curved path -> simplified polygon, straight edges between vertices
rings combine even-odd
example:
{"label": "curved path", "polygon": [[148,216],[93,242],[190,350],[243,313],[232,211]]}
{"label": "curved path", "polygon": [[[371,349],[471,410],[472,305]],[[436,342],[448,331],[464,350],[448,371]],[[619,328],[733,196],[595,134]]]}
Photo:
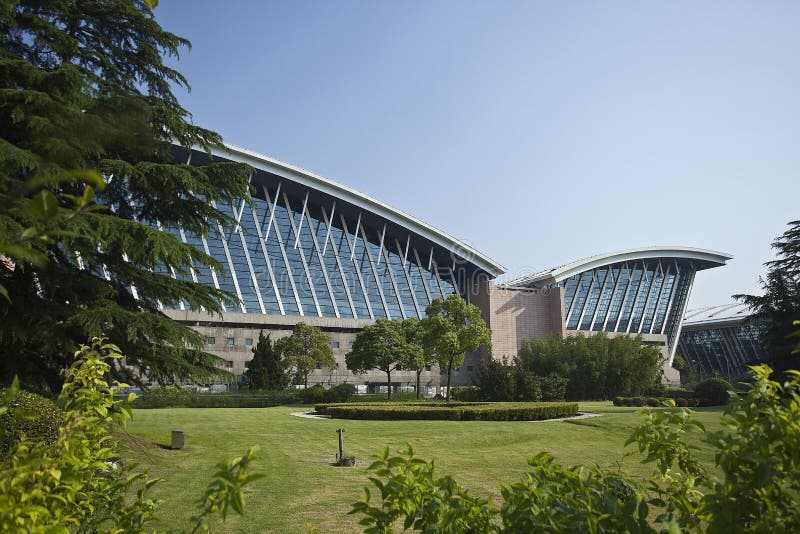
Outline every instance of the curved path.
{"label": "curved path", "polygon": [[[542,422],[553,422],[584,419],[602,416],[603,414],[596,413],[579,412],[577,416],[541,420],[527,421],[519,421],[522,422],[531,422],[535,423]],[[318,414],[315,412],[291,412],[292,416],[310,419],[331,419],[331,417],[326,415]]]}

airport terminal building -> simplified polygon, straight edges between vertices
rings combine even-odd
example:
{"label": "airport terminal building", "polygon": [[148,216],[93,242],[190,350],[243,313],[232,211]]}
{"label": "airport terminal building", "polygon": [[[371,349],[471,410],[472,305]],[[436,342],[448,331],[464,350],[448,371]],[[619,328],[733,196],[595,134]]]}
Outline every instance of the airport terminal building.
{"label": "airport terminal building", "polygon": [[[379,372],[355,375],[345,368],[344,358],[359,330],[379,318],[398,319],[425,316],[425,308],[435,298],[457,293],[480,308],[493,336],[491,356],[485,351],[469,355],[463,367],[454,374],[454,384],[471,384],[473,374],[482,358],[515,356],[522,340],[577,333],[606,332],[641,334],[646,342],[659,346],[666,359],[665,374],[671,382],[676,377],[670,366],[680,333],[682,318],[696,271],[724,265],[732,256],[705,250],[676,247],[652,247],[602,254],[502,284],[493,281],[506,270],[498,263],[473,248],[422,221],[345,186],[280,161],[231,145],[207,152],[176,147],[176,158],[193,164],[206,165],[210,160],[246,162],[256,170],[251,180],[254,190],[252,201],[218,207],[238,221],[235,228],[217,228],[207,237],[193,236],[179,229],[164,229],[211,255],[226,268],[225,274],[197,266],[191,271],[191,279],[238,295],[239,305],[226,308],[221,317],[179,307],[162,311],[170,317],[203,333],[207,339],[206,350],[223,358],[232,374],[242,376],[260,332],[271,333],[273,340],[289,334],[298,321],[317,326],[329,335],[338,368],[318,370],[309,375],[309,384],[335,385],[347,382],[374,389],[385,385],[385,374]],[[421,382],[430,392],[440,386],[439,370],[434,366],[422,373]],[[399,372],[394,385],[403,388],[415,384],[414,372]]]}

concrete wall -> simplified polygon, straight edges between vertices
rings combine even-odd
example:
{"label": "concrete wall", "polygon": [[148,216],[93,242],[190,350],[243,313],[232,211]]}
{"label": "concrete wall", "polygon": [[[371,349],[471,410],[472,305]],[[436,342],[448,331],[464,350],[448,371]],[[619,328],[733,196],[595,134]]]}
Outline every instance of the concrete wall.
{"label": "concrete wall", "polygon": [[[363,374],[354,374],[346,368],[345,357],[360,330],[375,321],[368,320],[266,315],[256,314],[225,313],[220,317],[198,312],[174,310],[163,310],[169,317],[192,328],[208,338],[214,337],[215,344],[206,344],[205,350],[229,362],[227,369],[238,377],[246,371],[245,363],[253,358],[252,349],[258,341],[260,332],[269,333],[273,341],[289,335],[297,321],[318,327],[330,337],[337,369],[320,369],[309,374],[308,379],[309,386],[319,384],[329,387],[343,383],[358,384],[386,384],[386,373],[374,371]],[[416,372],[401,371],[392,373],[392,382],[401,386],[414,386],[416,382]],[[439,368],[435,366],[429,371],[423,371],[420,378],[421,387],[439,387]],[[233,338],[233,345],[228,345],[228,338]],[[253,345],[245,344],[248,339],[252,340]]]}
{"label": "concrete wall", "polygon": [[[564,334],[563,288],[543,289],[521,288],[483,283],[472,297],[471,302],[480,308],[484,320],[492,332],[492,342],[491,357],[496,359],[509,358],[516,356],[523,340],[546,338],[553,334]],[[487,351],[481,350],[475,353],[468,354],[462,367],[453,373],[453,385],[473,385],[472,378],[480,363],[490,357]],[[446,378],[442,377],[442,385],[446,383]]]}

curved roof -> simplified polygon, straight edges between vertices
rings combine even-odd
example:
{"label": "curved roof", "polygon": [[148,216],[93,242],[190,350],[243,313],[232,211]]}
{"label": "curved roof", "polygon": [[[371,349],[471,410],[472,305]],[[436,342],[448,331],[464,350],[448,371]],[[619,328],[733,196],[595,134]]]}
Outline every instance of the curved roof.
{"label": "curved roof", "polygon": [[750,308],[745,304],[741,303],[730,303],[730,304],[707,307],[700,308],[686,311],[683,322],[683,326],[692,326],[732,322],[739,322],[747,318],[752,312]]}
{"label": "curved roof", "polygon": [[734,256],[728,254],[704,249],[685,247],[643,247],[600,254],[568,263],[548,270],[518,278],[508,283],[508,285],[544,285],[556,283],[579,273],[610,264],[652,258],[682,258],[698,262],[697,270],[700,270],[723,265]]}
{"label": "curved roof", "polygon": [[[454,253],[495,277],[505,273],[505,267],[463,242],[436,228],[416,218],[356,190],[301,168],[264,155],[233,145],[226,143],[224,148],[212,148],[211,152],[213,156],[240,161],[248,164],[257,169],[270,173],[344,201],[363,210],[418,234],[429,241]],[[195,150],[201,150],[195,146]]]}

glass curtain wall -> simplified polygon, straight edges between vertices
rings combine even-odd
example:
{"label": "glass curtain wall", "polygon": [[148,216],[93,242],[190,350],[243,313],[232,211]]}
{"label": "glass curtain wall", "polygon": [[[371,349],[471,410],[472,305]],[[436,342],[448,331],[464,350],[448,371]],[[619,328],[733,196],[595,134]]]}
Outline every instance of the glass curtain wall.
{"label": "glass curtain wall", "polygon": [[[169,229],[176,237],[208,253],[222,265],[226,272],[219,272],[199,267],[191,273],[195,280],[227,291],[239,298],[239,306],[226,306],[228,312],[368,319],[422,317],[431,300],[457,292],[452,268],[437,266],[430,249],[420,250],[400,243],[409,241],[387,236],[384,225],[377,228],[365,227],[359,215],[335,213],[335,205],[325,206],[314,204],[308,197],[292,197],[281,191],[279,185],[261,187],[252,203],[242,202],[237,205],[220,205],[216,207],[238,222],[230,228],[215,227],[207,238],[188,235],[178,229]],[[164,307],[185,308],[183,303],[163,303]]]}

